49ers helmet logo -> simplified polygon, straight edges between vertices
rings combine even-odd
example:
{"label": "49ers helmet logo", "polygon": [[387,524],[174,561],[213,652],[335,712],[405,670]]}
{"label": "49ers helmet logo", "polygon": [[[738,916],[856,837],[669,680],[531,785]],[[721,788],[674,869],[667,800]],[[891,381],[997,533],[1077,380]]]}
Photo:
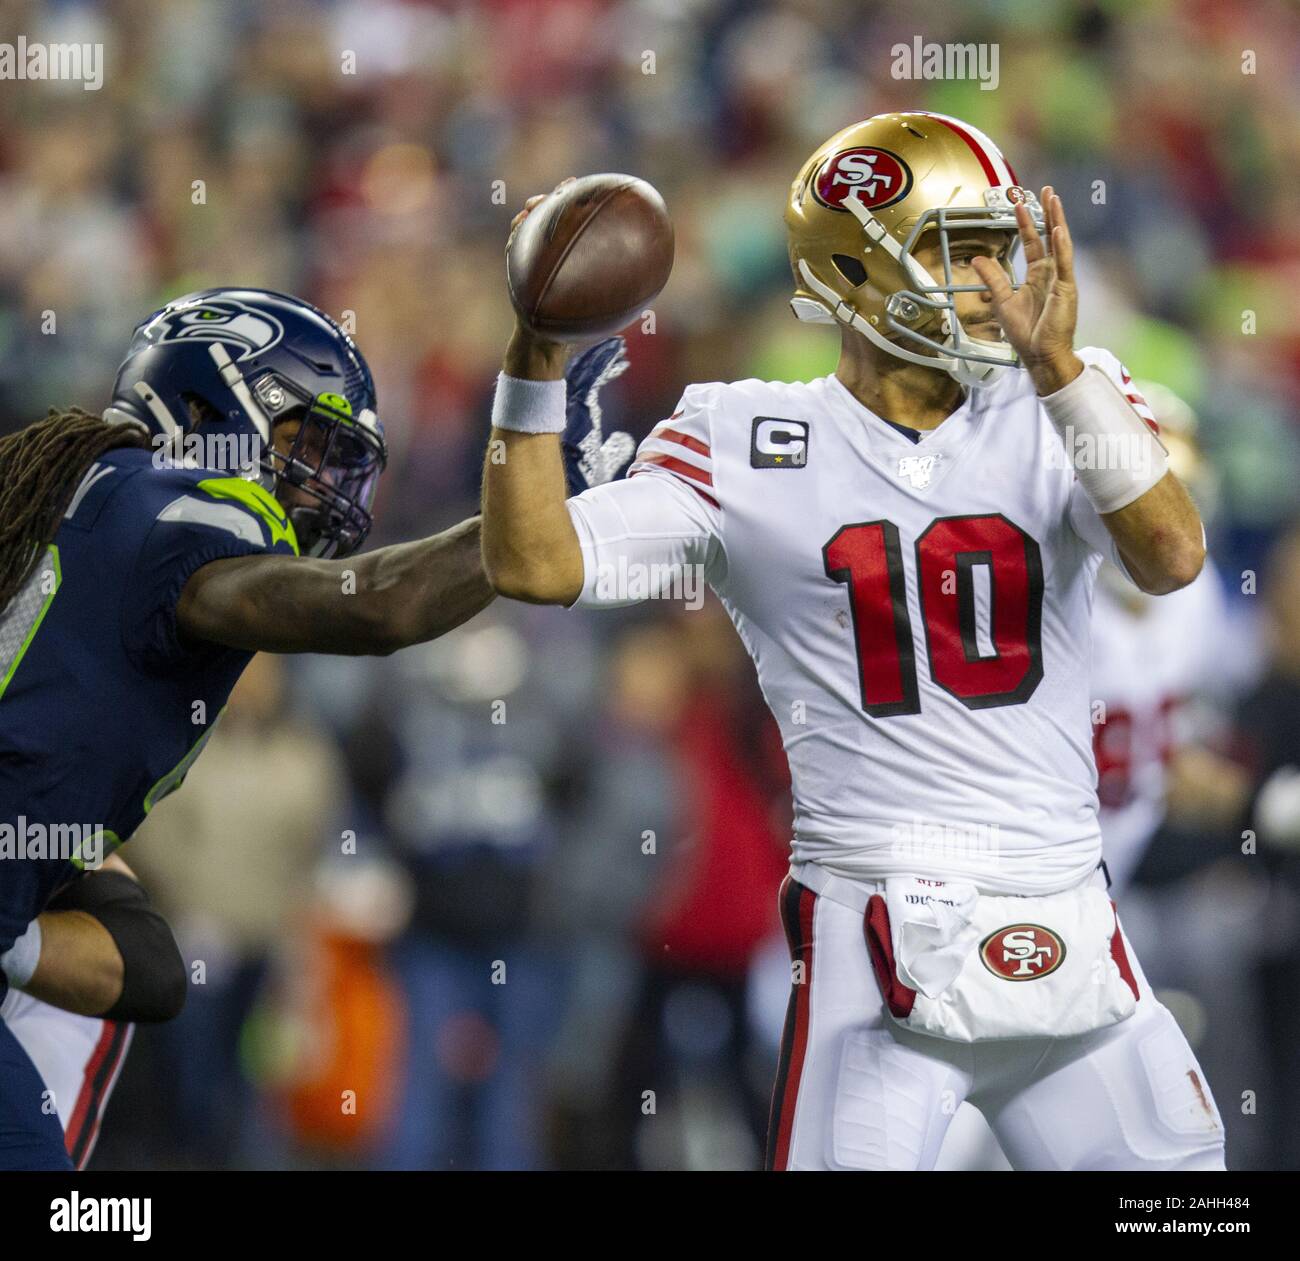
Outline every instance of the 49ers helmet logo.
{"label": "49ers helmet logo", "polygon": [[874,210],[893,204],[907,195],[913,183],[911,171],[902,159],[889,151],[874,147],[858,147],[833,153],[822,165],[813,182],[813,191],[818,202],[832,210],[844,210],[848,197],[855,197],[865,209]]}
{"label": "49ers helmet logo", "polygon": [[1058,935],[1041,925],[1029,924],[1017,924],[996,931],[984,940],[980,948],[980,958],[986,968],[999,977],[1013,981],[1024,981],[1042,978],[1055,971],[1062,963],[1066,952],[1064,943]]}

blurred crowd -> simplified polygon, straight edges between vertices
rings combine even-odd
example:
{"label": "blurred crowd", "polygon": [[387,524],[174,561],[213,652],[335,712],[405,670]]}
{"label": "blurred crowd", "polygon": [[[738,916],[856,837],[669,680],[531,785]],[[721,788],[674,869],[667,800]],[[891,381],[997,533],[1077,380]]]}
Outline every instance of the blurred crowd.
{"label": "blurred crowd", "polygon": [[[1239,852],[1252,790],[1300,754],[1300,542],[1296,538],[1300,384],[1300,20],[1285,0],[932,0],[922,7],[900,0],[168,0],[0,2],[0,37],[103,42],[105,84],[0,83],[0,425],[15,429],[55,405],[102,406],[134,322],[171,297],[212,284],[261,286],[299,293],[346,322],[373,366],[391,449],[373,543],[433,532],[474,512],[491,388],[511,322],[501,263],[508,221],[525,198],[576,172],[627,170],[662,190],[677,228],[677,266],[652,315],[629,331],[630,371],[609,391],[608,420],[642,437],[693,380],[817,377],[834,367],[838,335],[793,321],[781,214],[790,181],[807,153],[842,125],[891,108],[929,108],[963,117],[995,137],[1026,180],[1061,192],[1080,254],[1081,342],[1113,349],[1139,379],[1164,383],[1192,406],[1217,489],[1211,539],[1225,611],[1198,739],[1211,762],[1170,774],[1171,817],[1133,876],[1135,938],[1199,1052],[1228,1124],[1230,1167],[1300,1167],[1295,968],[1300,961],[1300,858],[1261,837],[1258,855]],[[774,902],[788,843],[788,789],[780,746],[726,615],[653,606],[599,617],[500,603],[443,641],[378,660],[259,661],[182,791],[158,810],[128,852],[198,970],[183,1017],[140,1033],[105,1123],[98,1166],[746,1168],[758,1163],[788,978]],[[999,85],[892,78],[890,47],[915,38],[998,43]]]}

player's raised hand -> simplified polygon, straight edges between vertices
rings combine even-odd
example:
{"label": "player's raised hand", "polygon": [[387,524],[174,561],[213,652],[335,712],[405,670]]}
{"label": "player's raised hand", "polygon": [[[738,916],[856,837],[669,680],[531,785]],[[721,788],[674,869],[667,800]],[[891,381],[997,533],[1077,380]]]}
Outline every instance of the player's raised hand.
{"label": "player's raised hand", "polygon": [[1002,269],[989,257],[975,257],[971,264],[991,293],[995,314],[1004,333],[1033,378],[1040,395],[1056,392],[1083,370],[1073,346],[1077,316],[1077,294],[1073,266],[1073,248],[1061,199],[1050,186],[1043,187],[1041,198],[1048,230],[1046,246],[1038,234],[1026,206],[1016,205],[1016,218],[1026,262],[1026,277],[1019,289],[1013,289]]}

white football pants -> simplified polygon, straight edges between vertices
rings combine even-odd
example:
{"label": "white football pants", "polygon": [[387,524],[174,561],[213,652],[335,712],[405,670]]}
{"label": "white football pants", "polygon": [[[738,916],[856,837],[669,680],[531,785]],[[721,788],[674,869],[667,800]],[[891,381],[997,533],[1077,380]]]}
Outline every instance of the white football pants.
{"label": "white football pants", "polygon": [[[982,1112],[1015,1170],[1223,1170],[1224,1132],[1218,1111],[1196,1059],[1171,1014],[1157,1001],[1125,938],[1140,997],[1135,1015],[1117,1025],[1068,1039],[1026,1039],[967,1044],[938,1039],[901,1028],[885,1013],[863,932],[866,899],[884,886],[845,881],[808,866],[791,873],[780,890],[781,913],[795,968],[767,1139],[768,1169],[932,1170],[949,1125],[963,1100]],[[819,893],[801,883],[795,875],[819,886]]]}
{"label": "white football pants", "polygon": [[131,1041],[134,1025],[75,1014],[49,1005],[11,988],[0,1005],[0,1016],[37,1069],[47,1089],[47,1103],[53,1107],[65,1132],[65,1145],[76,1169],[83,1169],[93,1152],[108,1099],[115,1085]]}

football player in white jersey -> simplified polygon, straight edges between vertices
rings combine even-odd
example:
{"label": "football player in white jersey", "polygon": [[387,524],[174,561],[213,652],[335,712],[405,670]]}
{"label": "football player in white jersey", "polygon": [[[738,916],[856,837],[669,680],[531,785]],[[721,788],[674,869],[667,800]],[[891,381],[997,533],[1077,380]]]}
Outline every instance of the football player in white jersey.
{"label": "football player in white jersey", "polygon": [[[732,615],[783,735],[796,798],[792,864],[781,898],[794,982],[773,1105],[767,1161],[770,1168],[931,1169],[953,1112],[965,1098],[981,1109],[1017,1169],[1222,1169],[1222,1122],[1188,1044],[1133,960],[1103,885],[1090,719],[1090,618],[1095,572],[1106,557],[1151,595],[1186,587],[1203,564],[1204,531],[1125,371],[1109,351],[1073,348],[1076,302],[1070,237],[1060,199],[1047,187],[1039,204],[986,136],[957,120],[925,112],[881,115],[837,133],[806,162],[792,187],[786,213],[798,316],[840,324],[843,350],[835,374],[803,385],[747,381],[687,386],[677,410],[642,443],[628,479],[563,500],[564,348],[517,328],[498,383],[481,537],[488,577],[502,595],[540,603],[601,607],[672,590],[684,566],[697,566]],[[1025,250],[1025,279],[1013,282],[1012,253]]]}

